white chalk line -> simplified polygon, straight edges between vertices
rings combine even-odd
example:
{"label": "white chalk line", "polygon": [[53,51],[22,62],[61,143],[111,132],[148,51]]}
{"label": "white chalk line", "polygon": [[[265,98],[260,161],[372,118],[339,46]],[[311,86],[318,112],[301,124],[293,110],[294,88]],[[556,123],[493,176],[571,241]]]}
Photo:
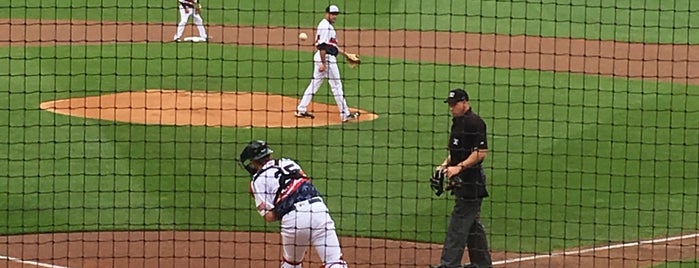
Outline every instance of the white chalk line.
{"label": "white chalk line", "polygon": [[0,260],[6,260],[14,262],[23,264],[32,265],[40,267],[53,268],[68,268],[70,267],[56,265],[45,263],[34,261],[23,260],[21,259],[8,256],[4,256],[0,255]]}
{"label": "white chalk line", "polygon": [[566,255],[577,255],[590,252],[601,251],[634,246],[637,246],[645,244],[650,244],[666,242],[685,239],[698,237],[699,233],[680,236],[668,237],[642,241],[632,242],[628,243],[604,246],[585,249],[579,249],[553,253],[541,255],[537,255],[525,257],[516,258],[493,262],[493,265],[501,265],[534,260],[559,256]]}

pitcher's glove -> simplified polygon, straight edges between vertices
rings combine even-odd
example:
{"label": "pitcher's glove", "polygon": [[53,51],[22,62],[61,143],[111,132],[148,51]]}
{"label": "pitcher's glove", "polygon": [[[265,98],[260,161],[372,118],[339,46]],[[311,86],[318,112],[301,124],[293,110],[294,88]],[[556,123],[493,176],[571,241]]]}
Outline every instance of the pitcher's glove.
{"label": "pitcher's glove", "polygon": [[346,59],[348,64],[350,68],[355,68],[361,61],[359,55],[351,53],[345,53]]}
{"label": "pitcher's glove", "polygon": [[437,196],[440,196],[444,191],[444,181],[446,177],[446,173],[442,170],[435,170],[430,180],[431,184],[430,186]]}

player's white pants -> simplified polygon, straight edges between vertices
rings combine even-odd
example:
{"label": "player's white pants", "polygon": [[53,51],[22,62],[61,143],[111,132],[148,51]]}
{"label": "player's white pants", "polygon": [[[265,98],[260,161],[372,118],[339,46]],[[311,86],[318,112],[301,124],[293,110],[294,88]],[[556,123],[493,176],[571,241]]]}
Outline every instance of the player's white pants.
{"label": "player's white pants", "polygon": [[296,209],[284,216],[281,220],[283,255],[284,260],[281,266],[283,268],[300,268],[307,248],[313,244],[321,260],[326,268],[344,268],[348,267],[346,263],[342,258],[342,253],[338,238],[336,234],[334,222],[329,214],[327,206],[323,202],[309,203],[305,201],[296,204]]}
{"label": "player's white pants", "polygon": [[310,103],[314,95],[320,88],[325,78],[327,78],[334,96],[337,105],[341,116],[341,120],[345,120],[350,114],[350,112],[345,99],[343,91],[343,87],[337,62],[336,56],[326,55],[326,68],[325,72],[320,73],[319,68],[321,66],[320,57],[318,56],[314,58],[314,65],[313,78],[306,89],[302,98],[297,108],[297,112],[307,112],[307,107]]}
{"label": "player's white pants", "polygon": [[193,21],[197,27],[200,37],[205,39],[208,37],[205,28],[203,24],[203,20],[199,14],[195,14],[195,8],[189,8],[185,9],[182,5],[179,5],[180,19],[177,29],[177,32],[173,39],[180,39],[182,36],[190,16],[193,16]]}

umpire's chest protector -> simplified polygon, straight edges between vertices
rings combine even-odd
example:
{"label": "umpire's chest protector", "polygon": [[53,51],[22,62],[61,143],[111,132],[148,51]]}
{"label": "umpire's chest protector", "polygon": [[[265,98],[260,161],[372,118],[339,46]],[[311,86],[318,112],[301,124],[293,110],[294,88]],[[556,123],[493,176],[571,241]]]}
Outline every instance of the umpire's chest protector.
{"label": "umpire's chest protector", "polygon": [[[485,129],[485,125],[478,115],[470,111],[463,116],[454,117],[448,146],[450,154],[450,166],[454,166],[467,159],[471,153],[479,149],[487,149],[487,145]],[[486,189],[486,177],[483,169],[480,163],[464,169],[458,174],[462,181],[462,186],[453,190],[454,194],[461,197],[472,198],[480,198],[489,196]]]}

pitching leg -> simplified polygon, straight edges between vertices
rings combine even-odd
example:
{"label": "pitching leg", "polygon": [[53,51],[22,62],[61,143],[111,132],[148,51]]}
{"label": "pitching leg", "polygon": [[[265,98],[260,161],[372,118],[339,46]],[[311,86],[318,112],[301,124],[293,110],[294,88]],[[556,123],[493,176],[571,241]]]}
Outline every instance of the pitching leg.
{"label": "pitching leg", "polygon": [[310,103],[315,93],[318,91],[322,84],[324,79],[326,76],[327,72],[319,72],[320,62],[315,62],[314,65],[313,77],[311,81],[306,89],[302,98],[297,108],[297,112],[307,112],[307,107]]}
{"label": "pitching leg", "polygon": [[343,89],[343,85],[341,80],[340,73],[338,66],[336,62],[331,62],[333,63],[328,63],[328,80],[341,116],[341,120],[345,120],[349,116],[350,112],[345,99]]}

